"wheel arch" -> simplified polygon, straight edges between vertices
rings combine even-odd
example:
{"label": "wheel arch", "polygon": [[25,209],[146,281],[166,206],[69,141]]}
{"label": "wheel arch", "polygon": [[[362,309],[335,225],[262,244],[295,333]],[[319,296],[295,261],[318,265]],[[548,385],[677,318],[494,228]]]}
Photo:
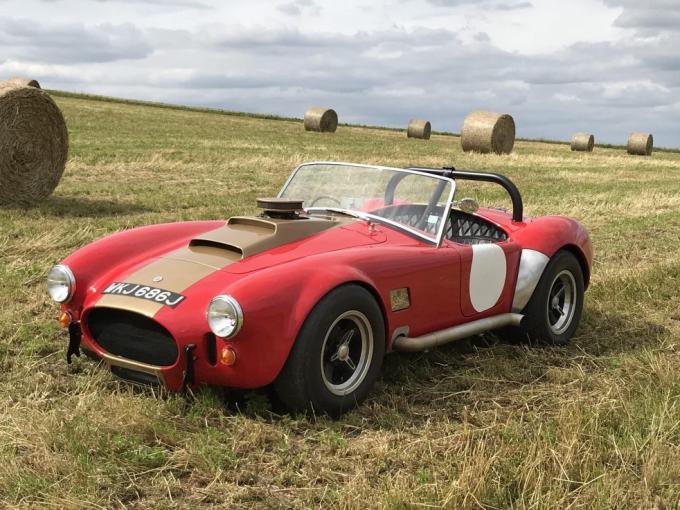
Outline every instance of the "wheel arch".
{"label": "wheel arch", "polygon": [[371,294],[380,309],[384,328],[385,336],[384,340],[386,349],[388,347],[390,338],[389,335],[387,310],[385,304],[385,303],[377,289],[372,285],[365,281],[359,280],[352,280],[337,286],[329,291],[329,293],[338,288],[347,285],[356,285],[362,288]]}
{"label": "wheel arch", "polygon": [[566,244],[557,250],[553,256],[560,251],[566,251],[572,254],[577,260],[583,272],[584,284],[584,289],[588,288],[590,280],[590,274],[591,272],[587,257],[586,256],[581,248],[574,244]]}
{"label": "wheel arch", "polygon": [[298,334],[304,322],[309,316],[320,302],[330,294],[340,288],[347,286],[354,285],[367,291],[372,296],[379,308],[382,316],[385,333],[384,341],[386,348],[389,344],[388,323],[388,318],[387,311],[384,300],[375,286],[366,280],[354,278],[336,282],[332,285],[326,288],[325,292],[319,295],[310,306],[306,306],[306,312],[298,330]]}
{"label": "wheel arch", "polygon": [[588,287],[590,272],[587,255],[583,252],[581,248],[573,244],[565,244],[551,251],[549,255],[541,251],[525,248],[522,251],[515,288],[512,307],[512,311],[516,313],[521,313],[527,305],[535,293],[539,283],[544,274],[549,262],[559,253],[563,251],[571,254],[577,261],[583,273],[584,285],[584,290]]}
{"label": "wheel arch", "polygon": [[[331,318],[331,328],[343,317],[361,310],[361,315],[367,314],[373,316],[377,313],[381,314],[385,320],[382,301],[377,290],[365,281],[359,280],[347,279],[325,289],[311,306],[306,307],[308,311],[293,342],[283,365],[273,381],[272,386],[278,397],[286,406],[294,410],[311,411],[318,409],[333,416],[337,416],[365,398],[380,370],[386,346],[375,337],[370,351],[360,351],[369,353],[363,362],[352,368],[355,374],[362,366],[359,380],[346,389],[349,393],[342,393],[343,389],[338,386],[339,382],[329,382],[324,375],[325,344],[330,330],[326,330],[326,338],[322,343],[318,342],[326,327],[325,321]],[[365,309],[370,300],[377,304],[377,311],[373,306],[369,314]],[[309,357],[321,353],[321,372],[318,372],[319,358]],[[340,302],[333,299],[325,300],[336,292]],[[357,306],[356,301],[362,302],[365,306]],[[330,385],[334,385],[339,392],[334,391]]]}

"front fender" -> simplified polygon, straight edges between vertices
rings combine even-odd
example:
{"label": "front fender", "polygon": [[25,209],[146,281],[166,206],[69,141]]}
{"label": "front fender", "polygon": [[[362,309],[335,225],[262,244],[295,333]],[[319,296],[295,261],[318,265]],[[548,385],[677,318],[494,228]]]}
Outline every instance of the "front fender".
{"label": "front fender", "polygon": [[232,341],[220,340],[222,346],[229,346],[237,352],[238,362],[234,367],[224,367],[221,371],[220,380],[213,383],[236,387],[258,387],[268,385],[276,378],[283,367],[304,322],[317,303],[334,288],[347,283],[356,282],[370,288],[377,294],[373,281],[361,271],[351,266],[332,262],[329,255],[316,257],[313,266],[307,258],[255,272],[240,278],[229,285],[225,292],[237,299],[242,306],[244,317],[243,328]]}
{"label": "front fender", "polygon": [[223,221],[195,221],[152,225],[130,229],[110,235],[86,245],[65,258],[61,263],[66,265],[73,271],[76,281],[76,291],[68,308],[78,314],[91,284],[106,274],[112,272],[121,273],[141,262],[163,254],[186,243],[189,238],[218,227],[224,223]]}

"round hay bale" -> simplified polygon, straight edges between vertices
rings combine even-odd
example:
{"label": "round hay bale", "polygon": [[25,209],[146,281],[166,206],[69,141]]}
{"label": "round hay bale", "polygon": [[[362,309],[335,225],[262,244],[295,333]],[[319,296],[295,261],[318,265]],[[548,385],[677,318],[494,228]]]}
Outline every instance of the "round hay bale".
{"label": "round hay bale", "polygon": [[471,113],[465,118],[461,134],[461,143],[463,151],[467,152],[472,151],[483,153],[507,154],[511,153],[514,145],[515,135],[515,122],[511,115],[484,111],[476,111]]}
{"label": "round hay bale", "polygon": [[407,138],[415,138],[420,139],[429,140],[431,135],[431,123],[428,121],[420,119],[411,119],[408,125],[407,134]]}
{"label": "round hay bale", "polygon": [[336,131],[338,123],[338,118],[337,114],[333,109],[329,109],[318,107],[312,107],[305,112],[304,119],[304,127],[306,131],[327,132],[332,133]]}
{"label": "round hay bale", "polygon": [[41,87],[38,81],[34,79],[27,78],[21,77],[13,77],[6,81],[14,84],[18,86],[23,86],[32,87],[40,89]]}
{"label": "round hay bale", "polygon": [[592,152],[594,147],[594,135],[589,133],[575,133],[572,138],[571,143],[571,151],[577,151]]}
{"label": "round hay bale", "polygon": [[32,87],[19,86],[11,82],[0,82],[0,205],[10,205],[30,206],[50,195],[59,182],[63,173],[68,153],[68,132],[63,115],[50,96],[42,90]]}
{"label": "round hay bale", "polygon": [[649,156],[652,154],[653,146],[653,138],[652,134],[646,133],[634,132],[629,135],[627,149],[628,154],[635,155]]}

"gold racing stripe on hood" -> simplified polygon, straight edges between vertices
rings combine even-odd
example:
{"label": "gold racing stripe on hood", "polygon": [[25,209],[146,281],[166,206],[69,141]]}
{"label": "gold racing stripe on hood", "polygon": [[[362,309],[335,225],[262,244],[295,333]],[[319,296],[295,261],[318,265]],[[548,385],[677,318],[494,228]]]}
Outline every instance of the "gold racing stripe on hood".
{"label": "gold racing stripe on hood", "polygon": [[[176,260],[169,258],[161,258],[153,261],[120,281],[124,283],[160,288],[180,294],[189,287],[195,283],[215,272],[216,268],[206,265],[185,260]],[[164,305],[155,301],[118,294],[104,294],[94,306],[103,307],[120,308],[153,317]],[[161,281],[153,281],[159,277],[163,277]]]}
{"label": "gold racing stripe on hood", "polygon": [[[346,219],[317,218],[284,220],[234,217],[230,219],[224,226],[201,235],[190,241],[189,245],[176,250],[156,259],[120,280],[116,282],[153,287],[181,294],[192,285],[231,264],[253,255],[315,234],[346,223]],[[139,313],[152,318],[165,304],[154,301],[123,294],[103,294],[94,306],[123,309]]]}

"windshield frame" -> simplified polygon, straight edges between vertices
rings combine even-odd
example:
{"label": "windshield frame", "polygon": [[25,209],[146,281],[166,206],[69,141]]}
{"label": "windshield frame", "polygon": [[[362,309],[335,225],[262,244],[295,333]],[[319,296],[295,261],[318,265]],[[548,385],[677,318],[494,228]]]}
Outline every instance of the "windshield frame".
{"label": "windshield frame", "polygon": [[335,207],[316,207],[304,208],[305,212],[322,211],[346,211],[357,218],[378,223],[384,223],[411,234],[426,242],[434,244],[437,248],[441,247],[446,223],[446,218],[451,210],[456,189],[456,184],[455,180],[449,177],[436,175],[406,168],[398,168],[379,165],[374,165],[344,162],[316,161],[303,163],[297,166],[289,176],[276,197],[280,198],[283,194],[300,169],[309,166],[320,165],[364,168],[393,171],[406,174],[418,175],[432,179],[447,182],[451,184],[449,193],[444,206],[445,215],[440,224],[435,239],[417,230],[402,224],[386,218],[368,213]]}

